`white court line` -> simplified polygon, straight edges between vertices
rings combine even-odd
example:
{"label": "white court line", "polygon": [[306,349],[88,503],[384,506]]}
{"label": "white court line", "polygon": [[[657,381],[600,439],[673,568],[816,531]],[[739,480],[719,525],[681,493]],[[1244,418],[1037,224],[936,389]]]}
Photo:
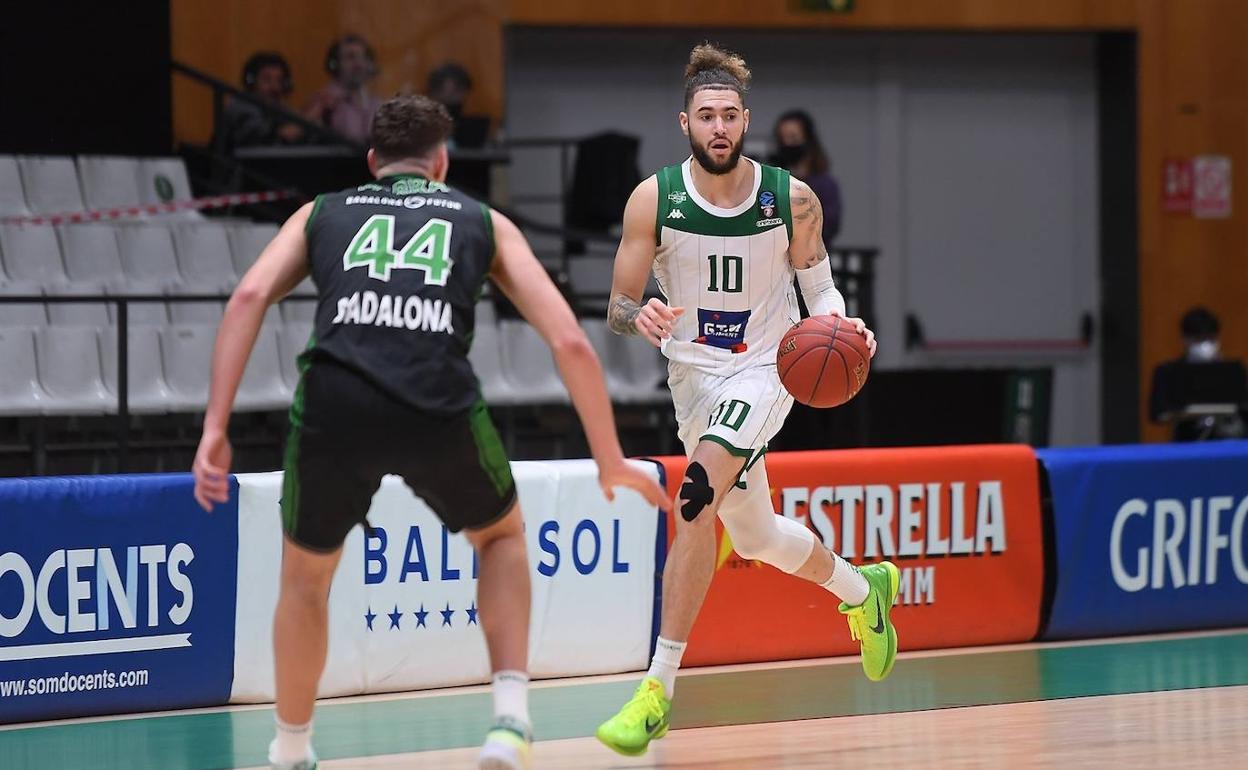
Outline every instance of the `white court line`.
{"label": "white court line", "polygon": [[190,633],[98,640],[4,647],[0,647],[0,661],[15,661],[116,653],[132,652],[191,647]]}
{"label": "white court line", "polygon": [[[1222,629],[1168,632],[1156,634],[1045,642],[1034,642],[899,652],[899,660],[972,654],[1119,644],[1143,643],[1186,638],[1204,638],[1243,634],[1248,628],[1236,627]],[[0,733],[12,730],[137,719],[273,709],[272,702],[247,704],[241,703],[209,707],[72,718],[0,725]],[[419,699],[492,692],[489,683],[427,690],[365,694],[317,699],[317,708],[356,703]],[[699,667],[680,670],[680,678],[730,672],[826,666],[830,664],[859,665],[859,656],[846,656]],[[612,674],[542,679],[531,681],[530,689],[577,686],[636,680],[641,671]]]}

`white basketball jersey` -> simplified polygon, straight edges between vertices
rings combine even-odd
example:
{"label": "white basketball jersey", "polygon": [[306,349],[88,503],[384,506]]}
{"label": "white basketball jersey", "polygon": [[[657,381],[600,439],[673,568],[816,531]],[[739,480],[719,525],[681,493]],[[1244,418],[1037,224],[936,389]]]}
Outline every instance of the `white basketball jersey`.
{"label": "white basketball jersey", "polygon": [[698,194],[690,175],[690,160],[658,171],[657,244],[654,273],[668,305],[686,310],[661,348],[670,361],[725,376],[749,367],[775,363],[776,350],[785,332],[800,318],[788,252],[792,221],[789,197],[790,172],[743,158],[754,170],[754,183],[750,195],[739,205],[728,210],[709,203]]}

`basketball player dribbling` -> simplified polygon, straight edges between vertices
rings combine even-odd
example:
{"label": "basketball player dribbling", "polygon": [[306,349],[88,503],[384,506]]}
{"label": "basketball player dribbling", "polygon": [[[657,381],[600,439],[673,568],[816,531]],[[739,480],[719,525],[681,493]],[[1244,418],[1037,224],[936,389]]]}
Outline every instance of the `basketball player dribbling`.
{"label": "basketball player dribbling", "polygon": [[[638,755],[667,733],[677,670],[692,627],[713,576],[716,551],[714,519],[722,520],[737,553],[817,584],[839,597],[853,638],[860,640],[863,670],[872,681],[887,677],[896,657],[897,635],[888,617],[899,588],[899,571],[889,561],[856,568],[820,544],[808,528],[773,512],[763,455],[793,404],[778,377],[775,364],[779,341],[799,316],[793,282],[795,273],[811,315],[845,315],[845,303],[832,278],[822,230],[822,208],[809,187],[786,172],[740,156],[751,113],[743,106],[751,75],[742,58],[708,44],[694,47],[686,71],[684,111],[679,114],[680,127],[689,139],[693,156],[644,180],[632,194],[625,209],[623,237],[617,254],[608,320],[614,333],[636,335],[659,347],[669,360],[669,384],[688,463],[676,503],[676,535],[664,569],[661,628],[651,666],[630,702],[597,729],[598,739],[621,754]],[[651,268],[667,301],[641,298]],[[875,337],[860,318],[844,320],[864,336],[873,356]]]}

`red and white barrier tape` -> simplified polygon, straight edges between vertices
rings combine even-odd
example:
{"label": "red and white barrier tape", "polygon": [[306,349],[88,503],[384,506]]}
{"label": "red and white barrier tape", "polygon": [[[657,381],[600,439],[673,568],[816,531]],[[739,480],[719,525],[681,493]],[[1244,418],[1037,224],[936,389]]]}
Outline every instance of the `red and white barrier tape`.
{"label": "red and white barrier tape", "polygon": [[33,216],[1,218],[0,223],[8,224],[55,225],[71,223],[93,222],[135,218],[146,215],[164,214],[190,210],[199,210],[282,200],[298,197],[299,193],[294,190],[279,190],[230,194],[167,202],[166,203],[97,210]]}

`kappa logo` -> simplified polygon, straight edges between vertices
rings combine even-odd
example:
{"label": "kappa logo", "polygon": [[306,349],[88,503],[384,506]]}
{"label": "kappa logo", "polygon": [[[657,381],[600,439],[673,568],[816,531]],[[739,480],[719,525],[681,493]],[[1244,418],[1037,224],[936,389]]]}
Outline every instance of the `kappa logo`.
{"label": "kappa logo", "polygon": [[667,218],[670,219],[686,219],[685,215],[678,209],[673,209],[669,214]]}
{"label": "kappa logo", "polygon": [[683,204],[687,200],[688,196],[685,191],[674,191],[668,194],[668,200],[677,205]]}

